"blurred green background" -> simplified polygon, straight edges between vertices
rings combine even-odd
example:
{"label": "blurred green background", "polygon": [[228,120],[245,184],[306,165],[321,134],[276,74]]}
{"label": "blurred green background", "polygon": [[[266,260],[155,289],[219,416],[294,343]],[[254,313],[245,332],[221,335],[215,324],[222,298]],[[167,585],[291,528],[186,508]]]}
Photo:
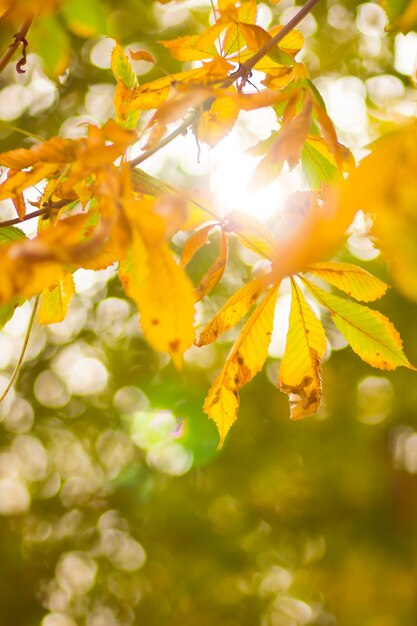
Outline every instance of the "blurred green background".
{"label": "blurred green background", "polygon": [[[233,332],[214,347],[189,350],[184,373],[179,374],[165,356],[153,353],[145,344],[133,305],[124,298],[113,268],[95,273],[80,269],[76,276],[77,296],[64,323],[34,329],[20,381],[0,407],[0,546],[1,556],[0,626],[145,626],[415,626],[417,619],[417,374],[407,370],[386,374],[364,364],[350,351],[327,317],[322,318],[328,331],[329,350],[323,373],[324,401],[319,416],[295,424],[289,421],[287,399],[275,387],[288,306],[288,285],[282,287],[270,357],[263,371],[243,392],[239,419],[219,454],[217,431],[202,412],[203,399],[230,346]],[[101,123],[111,116],[114,81],[108,66],[115,38],[128,48],[149,50],[158,59],[155,67],[144,61],[134,63],[141,82],[182,68],[156,41],[194,33],[209,23],[210,3],[204,0],[167,2],[67,0],[57,10],[35,21],[29,33],[27,73],[18,76],[12,62],[0,77],[0,143],[2,151],[34,143],[23,131],[46,138],[59,134],[74,138],[85,132],[84,122]],[[323,0],[301,26],[307,40],[303,58],[325,100],[342,140],[361,157],[361,148],[379,134],[416,114],[414,83],[417,33],[387,35],[385,14],[377,3]],[[185,152],[180,142],[149,163],[148,171],[174,184],[201,188],[208,185],[212,166],[209,150],[197,164],[195,147]],[[198,311],[200,321],[208,319],[235,287],[257,270],[257,259],[235,245],[228,274]],[[417,364],[416,306],[392,289],[377,307],[399,328],[410,360]],[[16,361],[31,311],[28,303],[19,309],[0,335],[0,383],[4,386]],[[366,219],[359,220],[339,258],[359,263],[386,280],[385,263],[366,236]],[[292,1],[283,0],[277,5],[259,3],[263,24],[286,22],[296,10]],[[253,140],[268,133],[262,121],[243,120],[239,132]],[[2,18],[0,25],[1,52],[9,45],[19,21]],[[201,253],[189,270],[195,278],[215,255],[215,245]],[[9,202],[0,203],[2,220],[14,216]],[[274,210],[273,206],[267,218],[274,227]]]}

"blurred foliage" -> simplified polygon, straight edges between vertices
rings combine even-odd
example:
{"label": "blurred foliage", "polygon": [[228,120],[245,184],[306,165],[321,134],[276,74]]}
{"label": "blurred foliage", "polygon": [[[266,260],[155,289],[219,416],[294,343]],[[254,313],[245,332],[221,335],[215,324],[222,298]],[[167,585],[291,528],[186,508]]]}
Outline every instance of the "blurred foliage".
{"label": "blurred foliage", "polygon": [[[0,545],[2,556],[2,584],[0,588],[0,623],[9,626],[121,626],[144,623],[150,626],[289,626],[314,625],[413,626],[417,621],[415,574],[417,563],[417,438],[415,373],[403,370],[384,376],[357,359],[325,317],[331,339],[331,355],[324,366],[325,402],[317,418],[297,423],[288,421],[286,399],[274,389],[279,358],[272,353],[265,369],[244,392],[240,420],[221,453],[216,453],[217,433],[201,410],[206,391],[225,356],[232,334],[217,346],[187,353],[185,373],[179,375],[165,357],[151,351],[142,337],[133,306],[125,299],[111,269],[93,274],[80,269],[77,282],[78,295],[64,323],[34,330],[25,366],[17,386],[0,407]],[[196,25],[206,26],[210,11],[209,2],[170,2],[69,0],[45,5],[50,10],[29,29],[26,73],[17,75],[12,62],[0,77],[0,138],[2,151],[31,144],[30,134],[48,138],[55,135],[77,136],[83,121],[102,122],[112,115],[114,80],[109,68],[115,38],[125,47],[147,49],[158,60],[155,67],[145,61],[134,62],[140,81],[182,69],[156,41],[195,32]],[[416,34],[385,34],[386,18],[378,4],[328,0],[320,2],[301,26],[308,40],[304,60],[325,97],[342,140],[354,150],[416,113],[414,81],[400,53],[405,39],[415,45]],[[382,309],[401,331],[411,361],[417,363],[416,307],[392,289],[382,302]],[[31,307],[24,305],[7,325],[0,339],[0,365],[6,380],[22,341]],[[386,280],[386,267],[359,228],[339,256],[345,261],[365,260],[372,272]],[[203,185],[209,173],[188,167],[173,153],[156,167],[173,184]],[[237,248],[242,260],[234,269],[200,313],[207,320],[240,276],[251,275],[254,259]],[[15,14],[0,22],[1,50],[9,46],[21,18],[17,2]],[[272,20],[286,22],[294,9],[291,0],[262,5]],[[214,250],[206,250],[196,260],[191,273],[211,264]],[[4,219],[9,217],[9,207],[2,203]],[[284,285],[282,301],[289,297]]]}

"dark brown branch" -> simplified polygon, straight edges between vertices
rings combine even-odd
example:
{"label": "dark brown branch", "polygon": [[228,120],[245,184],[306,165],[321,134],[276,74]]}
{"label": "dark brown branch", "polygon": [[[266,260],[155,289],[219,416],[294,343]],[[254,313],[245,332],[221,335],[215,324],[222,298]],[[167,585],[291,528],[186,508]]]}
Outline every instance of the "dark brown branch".
{"label": "dark brown branch", "polygon": [[27,43],[26,36],[32,23],[33,19],[32,18],[25,20],[18,32],[14,34],[14,39],[13,43],[9,46],[3,55],[0,59],[0,74],[8,64],[10,60],[18,49],[22,43],[23,49],[23,54],[22,59],[18,62],[17,66],[17,70],[19,73],[23,73],[22,67],[26,61],[26,51]]}
{"label": "dark brown branch", "polygon": [[74,200],[63,199],[54,202],[44,203],[42,208],[38,210],[25,215],[23,219],[20,219],[19,217],[4,221],[0,222],[0,228],[15,225],[33,218],[48,214],[51,209],[60,209],[74,201]]}
{"label": "dark brown branch", "polygon": [[4,221],[0,222],[0,228],[15,225],[21,223],[22,221],[26,221],[39,216],[47,214],[51,208],[48,206],[43,208],[25,215],[23,219],[20,219],[19,217]]}

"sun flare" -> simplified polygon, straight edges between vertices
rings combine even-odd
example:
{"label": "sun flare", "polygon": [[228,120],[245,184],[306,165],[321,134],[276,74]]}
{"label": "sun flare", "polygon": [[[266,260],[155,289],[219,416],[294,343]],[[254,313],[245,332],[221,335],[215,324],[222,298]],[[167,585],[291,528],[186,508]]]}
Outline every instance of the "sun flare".
{"label": "sun flare", "polygon": [[231,211],[236,210],[254,215],[263,220],[270,221],[276,216],[281,218],[281,209],[287,197],[302,187],[304,181],[299,171],[288,172],[285,168],[279,177],[272,183],[260,189],[251,189],[250,181],[253,173],[260,159],[247,153],[244,139],[237,132],[228,137],[216,148],[211,153],[211,179],[210,186],[220,214],[226,215]]}

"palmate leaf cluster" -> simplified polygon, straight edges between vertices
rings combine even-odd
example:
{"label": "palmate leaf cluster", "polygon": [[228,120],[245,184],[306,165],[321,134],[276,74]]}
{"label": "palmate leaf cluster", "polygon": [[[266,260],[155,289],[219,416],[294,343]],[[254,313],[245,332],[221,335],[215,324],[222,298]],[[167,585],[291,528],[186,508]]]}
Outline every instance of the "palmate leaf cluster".
{"label": "palmate leaf cluster", "polygon": [[[117,42],[111,54],[111,69],[115,80],[114,101],[115,116],[100,127],[90,124],[81,139],[52,138],[0,154],[0,165],[8,170],[0,188],[0,200],[11,199],[21,222],[32,214],[24,193],[35,185],[43,187],[34,208],[41,215],[37,235],[28,240],[17,226],[3,226],[0,232],[2,277],[0,283],[1,320],[4,324],[25,300],[40,294],[38,321],[46,325],[64,320],[74,292],[73,273],[80,268],[101,270],[117,262],[119,279],[127,296],[137,305],[145,338],[155,350],[168,353],[179,370],[182,366],[184,352],[193,345],[205,346],[249,315],[205,401],[204,410],[217,425],[221,444],[237,416],[240,389],[260,371],[267,357],[279,287],[283,279],[290,277],[292,298],[287,343],[276,384],[289,396],[293,420],[318,412],[322,393],[321,363],[326,351],[326,339],[322,324],[311,304],[312,299],[327,311],[355,352],[371,366],[391,370],[399,366],[414,368],[403,353],[401,339],[391,322],[379,312],[323,289],[315,279],[329,283],[355,300],[367,302],[383,296],[387,285],[356,265],[326,260],[343,244],[345,233],[359,208],[374,215],[374,233],[392,265],[393,275],[405,292],[409,287],[403,271],[414,272],[416,261],[406,245],[398,251],[397,240],[411,236],[409,225],[415,209],[416,129],[414,124],[391,134],[372,147],[371,154],[356,167],[350,151],[340,142],[323,101],[310,78],[308,68],[296,59],[305,42],[298,29],[273,26],[268,32],[257,23],[257,0],[219,0],[213,7],[212,25],[201,32],[159,42],[177,62],[190,62],[193,67],[140,83],[130,61],[141,60],[154,64],[157,60],[147,50],[130,50],[128,55]],[[280,128],[250,150],[261,158],[248,185],[261,188],[278,178],[285,164],[290,170],[301,163],[311,191],[296,193],[289,204],[295,214],[302,214],[290,236],[280,241],[259,219],[237,212],[220,216],[210,197],[179,190],[153,178],[137,167],[181,133],[192,132],[198,142],[213,147],[232,131],[241,111],[249,112],[272,106]],[[202,330],[194,327],[195,305],[216,287],[226,268],[231,237],[269,263],[269,270],[237,290]],[[219,256],[195,286],[184,269],[216,232],[220,233]],[[180,262],[173,251],[172,239],[180,231],[188,234]],[[39,20],[53,19],[60,3],[51,3]],[[415,4],[410,3],[399,22],[405,29]],[[34,1],[30,19],[36,19],[39,8]],[[129,159],[133,145],[140,155]],[[19,3],[13,11],[24,11]]]}

